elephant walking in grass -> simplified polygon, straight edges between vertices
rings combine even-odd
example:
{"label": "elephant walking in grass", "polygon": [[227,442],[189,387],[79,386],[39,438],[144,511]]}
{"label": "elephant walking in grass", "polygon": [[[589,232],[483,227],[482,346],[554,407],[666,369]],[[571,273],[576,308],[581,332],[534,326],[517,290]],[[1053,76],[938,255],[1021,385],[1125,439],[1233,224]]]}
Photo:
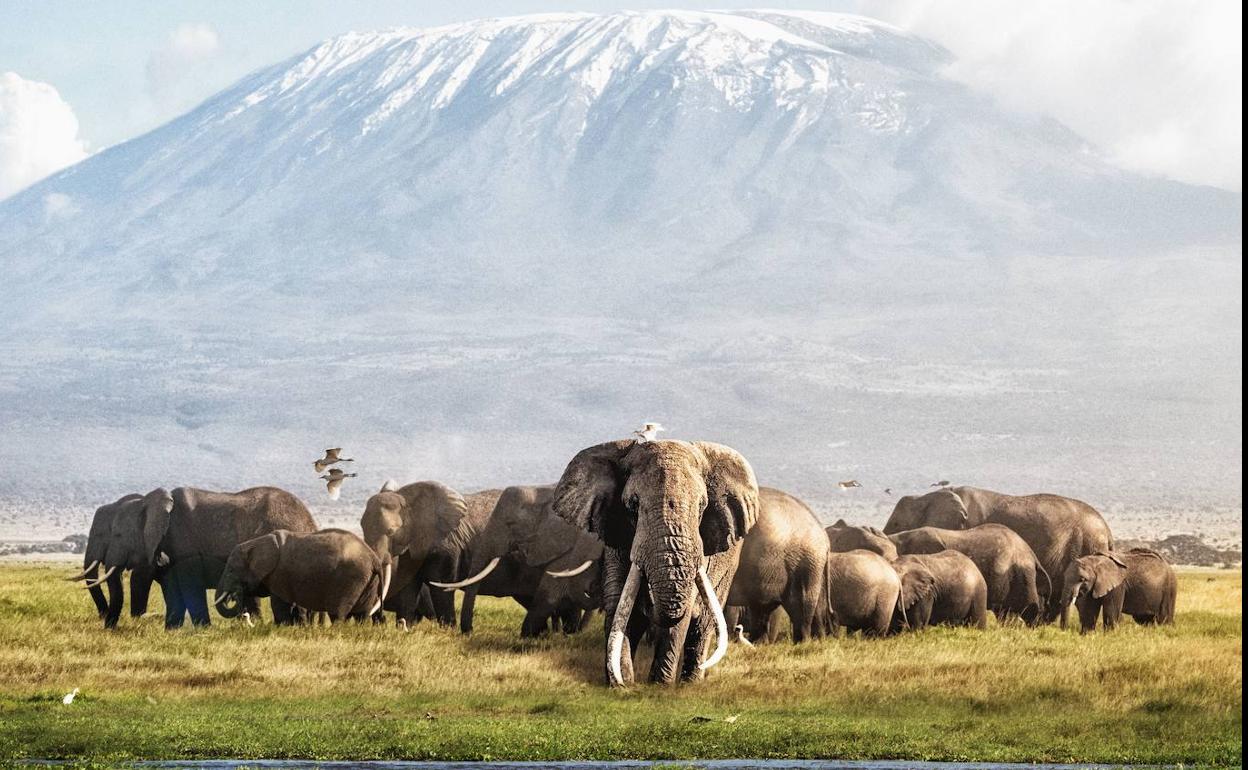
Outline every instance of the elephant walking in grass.
{"label": "elephant walking in grass", "polygon": [[901,611],[894,617],[893,630],[904,628],[919,630],[929,625],[966,625],[982,629],[987,627],[987,584],[975,564],[964,554],[949,549],[933,554],[899,556],[892,564],[901,581]]}
{"label": "elephant walking in grass", "polygon": [[[143,495],[129,494],[112,503],[101,506],[96,510],[91,523],[84,554],[82,571],[68,580],[73,581],[86,581],[85,585],[106,628],[114,628],[118,622],[124,605],[123,572],[112,570],[101,576],[100,570],[103,564],[112,530],[113,521],[123,509],[142,509],[146,503]],[[131,596],[130,613],[132,617],[140,617],[146,613],[151,586],[157,578],[158,568],[144,564],[131,569],[129,581]],[[107,599],[102,586],[108,587]]]}
{"label": "elephant walking in grass", "polygon": [[[468,546],[484,526],[502,491],[486,490],[465,496],[445,485],[434,481],[415,482],[402,486],[389,480],[377,494],[370,497],[360,520],[365,542],[380,556],[388,580],[389,596],[395,596],[396,606],[418,609],[421,591],[432,582],[450,583],[457,580],[470,561]],[[433,589],[428,596],[433,604],[437,621],[443,625],[453,625],[455,621],[454,594]]]}
{"label": "elephant walking in grass", "polygon": [[[273,487],[255,487],[235,493],[221,493],[179,486],[171,492],[159,488],[138,499],[123,498],[109,521],[109,533],[100,562],[106,570],[105,578],[117,577],[120,597],[120,574],[128,570],[159,575],[166,608],[165,624],[168,629],[182,626],[188,613],[196,626],[210,624],[207,589],[216,587],[231,552],[240,542],[281,529],[297,532],[314,532],[317,527],[305,505],[292,494]],[[297,618],[290,604],[275,598],[271,601],[275,622],[288,624]],[[239,596],[239,602],[218,603],[218,610],[227,617],[255,604],[252,597]]]}
{"label": "elephant walking in grass", "polygon": [[555,489],[552,508],[556,514],[599,538],[604,544],[602,575],[606,632],[604,667],[608,685],[625,685],[634,681],[634,659],[641,637],[653,626],[656,646],[649,679],[664,683],[698,678],[727,652],[728,635],[722,607],[736,572],[743,541],[758,517],[759,491],[751,466],[736,450],[707,442],[620,440],[585,448],[570,461]]}
{"label": "elephant walking in grass", "polygon": [[957,530],[926,527],[903,531],[890,536],[900,554],[933,554],[948,550],[957,551],[967,556],[979,570],[988,586],[988,607],[1000,621],[1019,616],[1030,625],[1036,625],[1048,603],[1051,587],[1048,574],[1026,542],[1012,530],[999,524],[985,524],[965,530]]}
{"label": "elephant walking in grass", "polygon": [[1104,630],[1114,630],[1122,614],[1130,615],[1140,624],[1173,623],[1178,580],[1172,568],[1161,555],[1152,550],[1139,548],[1122,553],[1099,553],[1079,558],[1069,566],[1065,575],[1062,599],[1067,605],[1075,603],[1080,620],[1082,634],[1095,629],[1098,616],[1102,617]]}
{"label": "elephant walking in grass", "polygon": [[777,607],[783,607],[790,620],[793,642],[803,642],[821,630],[820,617],[825,606],[824,587],[828,551],[826,535],[813,512],[800,500],[782,491],[765,487],[759,489],[759,512],[757,522],[744,539],[739,562],[726,603],[731,607],[746,609],[747,631],[750,639],[756,641],[774,641],[775,624],[768,623]]}
{"label": "elephant walking in grass", "polygon": [[1014,496],[977,488],[961,486],[942,489],[919,496],[905,496],[898,501],[884,529],[889,536],[907,530],[928,526],[946,529],[967,529],[989,523],[1004,525],[1017,533],[1030,547],[1053,583],[1042,619],[1046,623],[1059,619],[1065,628],[1068,607],[1058,599],[1064,593],[1063,580],[1068,566],[1081,556],[1113,550],[1113,539],[1109,527],[1096,509],[1084,502],[1052,494]]}
{"label": "elephant walking in grass", "polygon": [[271,595],[307,611],[326,613],[332,623],[351,617],[362,619],[371,616],[380,609],[386,587],[381,559],[356,534],[340,529],[327,529],[312,533],[296,533],[280,530],[241,543],[231,553],[220,581],[219,593],[224,599],[232,595]]}
{"label": "elephant walking in grass", "polygon": [[847,552],[830,552],[827,557],[826,590],[828,598],[828,614],[826,618],[829,633],[839,635],[840,630],[859,631],[868,636],[883,636],[889,633],[892,620],[900,605],[902,587],[900,577],[888,560],[876,553],[864,550],[854,550]]}
{"label": "elephant walking in grass", "polygon": [[551,619],[567,633],[579,632],[585,612],[595,609],[601,605],[600,567],[603,545],[597,538],[550,512],[553,486],[512,486],[504,490],[483,527],[469,545],[468,577],[455,583],[434,583],[435,588],[465,591],[460,618],[461,629],[465,634],[472,631],[476,595],[512,597],[528,610],[521,628],[521,637],[535,637],[545,632]]}

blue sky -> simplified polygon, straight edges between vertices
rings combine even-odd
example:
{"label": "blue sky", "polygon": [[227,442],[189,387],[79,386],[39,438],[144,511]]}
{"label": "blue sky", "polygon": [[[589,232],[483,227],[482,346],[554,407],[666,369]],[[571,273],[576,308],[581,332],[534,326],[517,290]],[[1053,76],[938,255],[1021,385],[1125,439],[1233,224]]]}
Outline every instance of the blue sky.
{"label": "blue sky", "polygon": [[[884,0],[728,2],[714,2],[714,7],[770,7],[859,12],[889,21],[944,44],[958,57],[949,74],[1020,108],[1051,114],[1094,142],[1127,168],[1239,190],[1242,170],[1242,7],[1232,0],[1100,0],[1096,3],[1056,0],[1040,4],[997,0]],[[620,8],[699,7],[688,3],[635,1],[624,6],[599,0],[448,0],[341,2],[279,0],[271,2],[70,2],[66,0],[6,0],[0,6],[0,75],[10,73],[2,83],[18,94],[0,92],[0,147],[11,134],[7,158],[0,151],[0,199],[7,194],[2,175],[24,174],[10,181],[8,192],[30,182],[44,165],[60,166],[152,128],[185,111],[248,72],[297,53],[326,38],[348,31],[400,26],[430,26],[481,17],[555,11],[608,11]],[[41,146],[74,129],[78,129],[69,149]],[[30,83],[50,86],[37,93],[21,86]],[[48,123],[63,130],[45,132]]]}

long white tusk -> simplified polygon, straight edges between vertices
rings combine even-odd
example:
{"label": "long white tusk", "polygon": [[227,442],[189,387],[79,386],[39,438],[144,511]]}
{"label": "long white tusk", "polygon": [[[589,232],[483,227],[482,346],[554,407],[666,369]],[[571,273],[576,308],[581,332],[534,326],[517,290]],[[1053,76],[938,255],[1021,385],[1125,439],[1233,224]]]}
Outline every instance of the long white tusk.
{"label": "long white tusk", "polygon": [[114,566],[108,569],[105,573],[96,580],[87,582],[82,588],[88,588],[95,587],[109,578],[115,571],[118,567]]}
{"label": "long white tusk", "polygon": [[99,564],[99,560],[97,559],[83,569],[83,571],[74,577],[66,578],[66,580],[72,582],[81,580],[88,577],[96,568]]}
{"label": "long white tusk", "polygon": [[388,591],[390,586],[392,574],[392,564],[387,562],[384,569],[382,589],[381,592],[381,599],[383,602],[388,595]]}
{"label": "long white tusk", "polygon": [[377,613],[381,608],[383,601],[379,599],[367,613],[366,617],[371,617]]}
{"label": "long white tusk", "polygon": [[483,570],[476,575],[459,582],[453,583],[442,583],[433,581],[429,581],[429,585],[439,588],[445,591],[452,591],[472,585],[483,580],[493,571],[500,561],[500,557],[494,557],[486,566]]}
{"label": "long white tusk", "polygon": [[216,598],[214,602],[214,606],[218,606],[229,599],[233,594],[232,592],[225,592]]}
{"label": "long white tusk", "polygon": [[698,667],[702,670],[708,669],[720,661],[726,653],[728,646],[728,636],[726,622],[723,611],[713,586],[704,566],[699,568],[698,576],[699,580],[698,585],[703,597],[714,617],[717,640],[714,652]]}
{"label": "long white tusk", "polygon": [[564,578],[573,577],[582,573],[588,569],[594,564],[594,560],[587,560],[575,569],[559,571],[547,571],[547,574],[556,578]]}
{"label": "long white tusk", "polygon": [[608,668],[611,684],[624,685],[621,669],[622,661],[622,649],[625,631],[640,586],[641,568],[635,563],[630,566],[630,570],[615,610],[608,639]]}

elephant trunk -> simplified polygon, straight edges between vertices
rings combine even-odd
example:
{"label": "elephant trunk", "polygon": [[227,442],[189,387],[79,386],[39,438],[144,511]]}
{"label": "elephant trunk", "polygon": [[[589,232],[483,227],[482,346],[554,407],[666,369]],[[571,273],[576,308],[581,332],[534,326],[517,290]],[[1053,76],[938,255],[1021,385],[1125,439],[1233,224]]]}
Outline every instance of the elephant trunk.
{"label": "elephant trunk", "polygon": [[223,617],[232,619],[238,617],[242,612],[243,608],[243,604],[238,594],[233,592],[218,590],[214,594],[215,597],[214,604],[218,613]]}
{"label": "elephant trunk", "polygon": [[700,550],[693,538],[665,531],[659,534],[639,556],[647,582],[653,607],[653,620],[661,629],[674,627],[690,614],[697,587],[700,564]]}

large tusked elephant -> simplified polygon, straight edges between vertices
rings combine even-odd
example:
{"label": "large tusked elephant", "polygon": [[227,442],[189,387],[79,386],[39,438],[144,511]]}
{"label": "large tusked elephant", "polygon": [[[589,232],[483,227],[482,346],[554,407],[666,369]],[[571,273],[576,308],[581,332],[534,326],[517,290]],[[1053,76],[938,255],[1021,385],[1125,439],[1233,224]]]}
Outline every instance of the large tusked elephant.
{"label": "large tusked elephant", "polygon": [[[97,508],[90,527],[81,572],[68,580],[75,581],[83,580],[106,628],[116,627],[125,601],[121,574],[116,568],[101,575],[99,570],[104,561],[108,543],[111,537],[113,523],[120,511],[133,509],[136,516],[147,504],[163,505],[163,496],[158,492],[149,493],[150,500],[139,494],[126,495],[113,502]],[[135,567],[130,573],[131,604],[130,613],[133,618],[146,614],[151,585],[156,578],[157,568],[145,564]],[[107,600],[101,585],[108,586]]]}
{"label": "large tusked elephant", "polygon": [[476,595],[513,597],[528,611],[520,629],[522,638],[536,636],[546,631],[548,619],[555,618],[567,633],[580,631],[583,614],[601,605],[600,564],[603,546],[597,538],[550,512],[554,486],[511,486],[503,491],[483,528],[469,544],[468,578],[449,584],[432,583],[435,587],[450,590],[463,589],[464,596],[460,619],[461,630],[466,634],[472,631]]}
{"label": "large tusked elephant", "polygon": [[[464,496],[446,485],[432,481],[414,482],[401,487],[393,481],[389,481],[367,501],[361,524],[365,542],[378,554],[388,575],[388,597],[393,597],[397,606],[418,608],[419,593],[433,581],[448,583],[457,580],[469,561],[468,546],[484,526],[502,491],[487,490]],[[438,623],[449,626],[455,623],[454,595],[440,590],[429,591]]]}
{"label": "large tusked elephant", "polygon": [[1007,527],[997,524],[985,524],[965,530],[956,530],[927,527],[903,531],[890,536],[899,554],[934,554],[948,549],[960,552],[970,558],[982,574],[988,589],[988,608],[1002,621],[1012,617],[1022,617],[1030,626],[1038,622],[1051,592],[1049,577],[1032,550],[1019,535]]}
{"label": "large tusked elephant", "polygon": [[824,590],[827,553],[827,538],[816,516],[802,501],[782,491],[765,487],[759,489],[759,510],[757,522],[744,539],[738,567],[727,600],[728,606],[744,608],[747,612],[749,637],[755,641],[772,640],[768,620],[777,607],[783,606],[790,620],[794,642],[804,641],[820,630],[819,619],[825,605]]}
{"label": "large tusked elephant", "polygon": [[[759,493],[752,467],[735,449],[707,442],[620,440],[585,448],[571,460],[557,485],[552,503],[553,512],[602,539],[604,546],[602,579],[606,628],[605,670],[608,684],[621,685],[634,681],[633,659],[642,636],[653,624],[656,646],[649,679],[656,682],[695,679],[725,654],[728,640],[722,607],[736,571],[742,543],[758,517]],[[705,646],[714,640],[715,650],[708,658]]]}
{"label": "large tusked elephant", "polygon": [[1108,524],[1093,507],[1081,501],[1050,494],[1014,496],[977,488],[964,486],[942,489],[919,496],[905,496],[898,501],[884,529],[887,534],[928,526],[946,529],[967,529],[988,523],[1001,524],[1016,532],[1033,551],[1053,583],[1043,621],[1047,623],[1060,618],[1062,626],[1066,624],[1067,608],[1058,598],[1063,592],[1062,580],[1067,568],[1075,559],[1085,555],[1112,550],[1113,540]]}
{"label": "large tusked elephant", "polygon": [[[316,531],[316,525],[304,504],[292,494],[273,487],[256,487],[232,494],[180,487],[170,492],[160,488],[144,496],[140,505],[121,505],[112,517],[102,563],[111,576],[125,570],[162,570],[161,584],[166,607],[166,628],[181,627],[188,613],[196,626],[210,623],[206,589],[216,587],[231,551],[241,542],[280,529],[302,532]],[[290,622],[295,617],[289,604],[276,599],[271,602],[276,623]],[[230,610],[224,603],[218,606],[225,615]]]}

